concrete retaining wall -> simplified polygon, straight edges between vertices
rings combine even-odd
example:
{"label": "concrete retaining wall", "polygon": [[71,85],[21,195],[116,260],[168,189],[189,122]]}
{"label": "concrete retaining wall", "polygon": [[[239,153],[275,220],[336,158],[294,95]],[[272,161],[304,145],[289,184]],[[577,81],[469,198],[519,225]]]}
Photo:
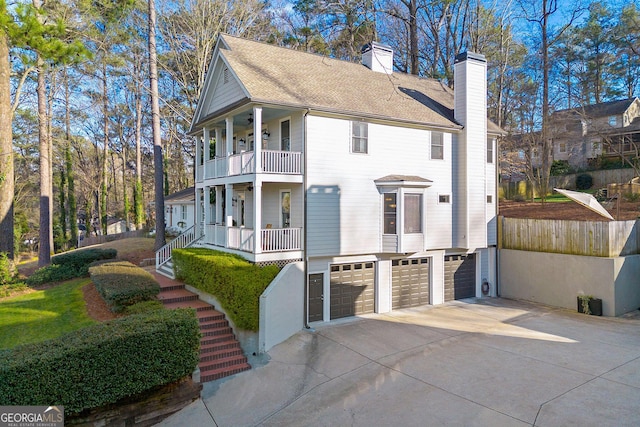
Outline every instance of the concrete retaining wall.
{"label": "concrete retaining wall", "polygon": [[581,294],[594,296],[603,300],[603,315],[608,316],[618,316],[630,311],[637,310],[640,306],[640,255],[607,258],[549,253],[500,249],[499,254],[499,277],[500,295],[507,298],[520,299],[577,310],[576,296]]}
{"label": "concrete retaining wall", "polygon": [[259,352],[263,353],[269,350],[274,346],[284,341],[304,327],[304,289],[305,279],[303,261],[286,265],[262,294],[260,298]]}

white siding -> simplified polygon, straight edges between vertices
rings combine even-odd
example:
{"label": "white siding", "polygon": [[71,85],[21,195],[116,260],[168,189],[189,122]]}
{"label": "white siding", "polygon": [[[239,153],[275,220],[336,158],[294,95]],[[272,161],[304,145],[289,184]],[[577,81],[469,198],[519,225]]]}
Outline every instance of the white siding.
{"label": "white siding", "polygon": [[457,166],[456,174],[458,181],[456,214],[457,236],[458,246],[466,248],[483,247],[487,246],[486,189],[486,109],[486,63],[470,59],[455,65],[455,116],[464,126],[464,130],[458,144],[460,162]]}
{"label": "white siding", "polygon": [[226,66],[223,61],[219,59],[216,65],[216,67],[212,81],[213,83],[213,89],[206,99],[201,117],[203,117],[216,111],[225,106],[230,105],[240,100],[245,97],[244,91],[239,83],[229,69],[227,83],[224,82],[224,73],[223,71]]}
{"label": "white siding", "polygon": [[263,184],[262,191],[262,228],[271,223],[273,228],[280,228],[280,219],[281,213],[280,190],[291,190],[291,222],[290,226],[294,228],[299,228],[304,226],[303,221],[303,194],[301,184],[284,184]]}
{"label": "white siding", "polygon": [[307,178],[308,196],[308,246],[309,256],[372,253],[380,251],[382,231],[381,208],[381,196],[373,180],[392,174],[415,175],[432,180],[434,185],[426,189],[426,240],[429,247],[441,248],[450,246],[451,238],[450,211],[451,205],[438,205],[438,194],[451,194],[451,135],[445,134],[445,160],[429,160],[430,131],[373,124],[369,124],[368,137],[368,154],[350,154],[350,121],[309,115],[307,120],[308,138],[307,156],[308,168]]}

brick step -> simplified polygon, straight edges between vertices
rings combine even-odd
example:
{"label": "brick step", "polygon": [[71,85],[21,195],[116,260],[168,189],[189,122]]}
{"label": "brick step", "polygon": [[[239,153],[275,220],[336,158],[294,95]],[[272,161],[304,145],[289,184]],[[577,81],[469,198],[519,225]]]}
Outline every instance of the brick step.
{"label": "brick step", "polygon": [[224,314],[218,311],[211,305],[211,309],[207,310],[201,310],[196,313],[200,324],[212,321],[222,320],[228,323]]}
{"label": "brick step", "polygon": [[157,298],[164,303],[168,304],[176,302],[187,301],[191,301],[198,300],[198,295],[188,291],[184,289],[179,289],[175,290],[168,290],[160,292]]}
{"label": "brick step", "polygon": [[200,357],[200,363],[237,356],[243,356],[243,352],[241,348],[237,347],[239,348],[221,349],[214,351],[203,353],[201,350]]}
{"label": "brick step", "polygon": [[199,326],[201,330],[202,330],[221,327],[228,327],[229,325],[228,321],[223,317],[224,318],[214,319],[210,319],[204,320],[201,318],[199,318]]}
{"label": "brick step", "polygon": [[234,367],[240,365],[247,364],[247,358],[243,355],[235,355],[233,356],[225,357],[217,359],[199,363],[200,372],[202,373],[209,374],[205,371],[215,370],[225,368]]}
{"label": "brick step", "polygon": [[238,365],[231,367],[212,370],[208,370],[203,375],[201,372],[201,381],[202,383],[215,380],[236,374],[251,369],[251,366],[247,363]]}
{"label": "brick step", "polygon": [[224,335],[210,336],[206,336],[202,337],[200,343],[201,343],[201,347],[206,345],[215,344],[232,341],[235,341],[235,336],[231,333]]}
{"label": "brick step", "polygon": [[234,339],[231,339],[227,341],[220,341],[213,343],[206,344],[202,344],[201,340],[200,353],[201,355],[210,352],[233,349],[237,349],[242,350],[238,341]]}
{"label": "brick step", "polygon": [[193,308],[200,312],[215,312],[214,307],[202,301],[195,299],[197,300],[180,301],[178,302],[164,303],[165,307],[169,309],[180,308]]}
{"label": "brick step", "polygon": [[218,327],[201,330],[201,333],[203,337],[209,337],[216,336],[233,334],[231,327],[227,326],[225,327]]}
{"label": "brick step", "polygon": [[158,282],[160,286],[160,292],[178,290],[183,290],[185,289],[185,285],[183,284],[169,283],[168,282],[160,283],[160,281],[158,281]]}

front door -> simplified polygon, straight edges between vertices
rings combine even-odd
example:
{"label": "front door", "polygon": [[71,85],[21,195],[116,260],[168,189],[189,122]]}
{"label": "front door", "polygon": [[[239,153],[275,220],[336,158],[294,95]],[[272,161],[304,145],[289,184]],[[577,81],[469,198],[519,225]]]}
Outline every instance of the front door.
{"label": "front door", "polygon": [[318,273],[316,274],[310,274],[309,277],[308,308],[308,312],[309,322],[322,321],[323,319],[323,301],[324,273]]}

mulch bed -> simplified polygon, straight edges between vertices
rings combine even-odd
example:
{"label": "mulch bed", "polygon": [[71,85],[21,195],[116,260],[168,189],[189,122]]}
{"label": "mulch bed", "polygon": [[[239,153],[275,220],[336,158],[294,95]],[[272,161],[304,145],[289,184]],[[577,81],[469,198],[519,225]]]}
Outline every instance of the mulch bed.
{"label": "mulch bed", "polygon": [[93,283],[89,283],[82,288],[82,290],[86,304],[87,312],[92,319],[102,322],[120,317],[121,315],[112,312],[104,300],[98,292]]}

